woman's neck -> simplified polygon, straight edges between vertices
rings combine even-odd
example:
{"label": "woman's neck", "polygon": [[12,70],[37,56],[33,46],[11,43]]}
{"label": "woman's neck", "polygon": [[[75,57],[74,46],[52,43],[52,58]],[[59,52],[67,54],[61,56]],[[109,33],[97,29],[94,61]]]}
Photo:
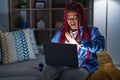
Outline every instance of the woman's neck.
{"label": "woman's neck", "polygon": [[71,29],[72,32],[74,32],[78,30],[79,29]]}

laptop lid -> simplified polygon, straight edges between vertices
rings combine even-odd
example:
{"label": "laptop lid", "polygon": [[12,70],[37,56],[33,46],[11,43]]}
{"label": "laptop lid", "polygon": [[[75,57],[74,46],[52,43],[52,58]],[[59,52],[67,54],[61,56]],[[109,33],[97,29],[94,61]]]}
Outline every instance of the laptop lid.
{"label": "laptop lid", "polygon": [[78,62],[77,49],[77,45],[73,44],[68,44],[54,43],[44,43],[44,47],[45,59],[46,64],[54,66],[65,66],[74,67],[78,67]]}

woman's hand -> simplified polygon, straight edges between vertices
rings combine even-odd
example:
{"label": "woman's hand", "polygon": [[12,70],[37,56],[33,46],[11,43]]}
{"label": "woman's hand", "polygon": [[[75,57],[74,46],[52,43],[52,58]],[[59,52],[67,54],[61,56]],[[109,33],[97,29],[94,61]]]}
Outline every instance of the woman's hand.
{"label": "woman's hand", "polygon": [[65,35],[70,44],[77,44],[77,42],[73,36],[74,35],[71,35],[67,32],[65,32]]}
{"label": "woman's hand", "polygon": [[70,33],[66,32],[65,35],[67,39],[69,42],[67,43],[72,44],[76,44],[77,46],[77,50],[79,50],[79,49],[81,46],[82,45],[78,43],[73,36],[74,35],[70,35]]}

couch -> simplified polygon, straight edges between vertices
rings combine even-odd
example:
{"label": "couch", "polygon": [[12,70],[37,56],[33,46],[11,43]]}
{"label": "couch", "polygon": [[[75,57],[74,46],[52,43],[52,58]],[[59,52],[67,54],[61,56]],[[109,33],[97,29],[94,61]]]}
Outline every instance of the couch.
{"label": "couch", "polygon": [[[20,30],[11,32],[0,32],[0,40],[1,44],[0,60],[0,80],[40,80],[42,71],[45,65],[46,65],[45,62],[43,48],[43,46],[38,46],[36,42],[34,34],[34,30],[32,29],[22,29],[24,30]],[[90,75],[87,80],[120,80],[120,70],[116,68],[112,61],[112,59],[110,55],[105,51],[101,53],[99,53],[97,54],[98,60],[100,67],[100,68]],[[30,48],[32,49],[28,50],[29,52],[29,56],[30,58],[28,60],[28,55],[26,55],[26,53],[24,53],[25,58],[26,59],[22,59],[23,56],[18,54],[18,53],[22,52],[21,50],[20,44],[21,44],[24,43],[24,45],[23,48],[26,50],[23,52],[26,52],[27,49]],[[22,40],[23,40],[25,41],[23,42],[19,39],[22,35]],[[27,44],[27,46],[25,46],[25,44]],[[14,45],[16,44],[17,46]],[[18,56],[17,58],[15,57]],[[24,36],[23,34],[24,32]],[[23,39],[25,38],[25,40]],[[62,76],[64,76],[63,74]],[[14,56],[15,55],[17,56]]]}

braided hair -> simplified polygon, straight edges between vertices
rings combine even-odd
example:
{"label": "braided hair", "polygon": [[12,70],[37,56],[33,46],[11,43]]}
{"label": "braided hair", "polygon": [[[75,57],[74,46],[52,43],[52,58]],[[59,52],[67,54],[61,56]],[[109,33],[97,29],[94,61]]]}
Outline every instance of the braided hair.
{"label": "braided hair", "polygon": [[[65,32],[69,32],[70,30],[70,28],[67,22],[67,13],[70,12],[77,12],[78,14],[78,18],[81,18],[79,19],[78,19],[78,23],[80,20],[81,23],[80,24],[83,25],[84,29],[84,30],[83,34],[86,40],[90,40],[91,37],[90,32],[88,28],[87,20],[86,19],[85,12],[83,7],[80,3],[74,2],[71,3],[65,6],[67,7],[64,9],[64,21],[63,28],[61,36],[59,40],[60,43],[64,43],[66,39],[65,34]],[[78,25],[78,32],[77,39],[78,41],[81,40],[80,36],[79,22]]]}

